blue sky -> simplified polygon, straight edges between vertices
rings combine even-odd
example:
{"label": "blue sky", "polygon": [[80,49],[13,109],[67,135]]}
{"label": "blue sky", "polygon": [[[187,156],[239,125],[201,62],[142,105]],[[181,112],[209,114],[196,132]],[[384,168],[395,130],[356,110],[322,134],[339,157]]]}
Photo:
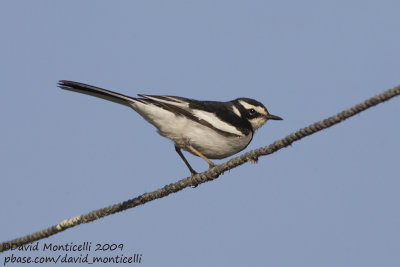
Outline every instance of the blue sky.
{"label": "blue sky", "polygon": [[[284,121],[271,121],[257,132],[247,151],[268,144],[302,127],[336,113],[382,91],[400,84],[400,22],[398,18],[399,1],[149,1],[5,1],[0,4],[0,70],[1,76],[0,103],[0,203],[0,242],[43,229],[71,217],[138,196],[188,176],[188,172],[169,140],[159,137],[155,129],[129,108],[87,96],[60,90],[55,86],[58,80],[67,79],[91,84],[133,96],[139,93],[174,95],[206,100],[230,100],[240,97],[251,97],[264,103],[271,113],[283,117]],[[142,254],[143,266],[399,266],[400,213],[398,208],[400,183],[399,175],[400,97],[355,116],[332,128],[316,134],[270,156],[260,158],[259,164],[247,164],[226,173],[217,180],[97,221],[70,229],[40,242],[58,244],[87,242],[106,244],[124,244],[123,255]],[[1,265],[6,256],[58,256],[56,252],[14,252],[0,254]],[[201,159],[185,154],[196,170],[204,170],[208,167]],[[92,252],[88,256],[115,254]]]}

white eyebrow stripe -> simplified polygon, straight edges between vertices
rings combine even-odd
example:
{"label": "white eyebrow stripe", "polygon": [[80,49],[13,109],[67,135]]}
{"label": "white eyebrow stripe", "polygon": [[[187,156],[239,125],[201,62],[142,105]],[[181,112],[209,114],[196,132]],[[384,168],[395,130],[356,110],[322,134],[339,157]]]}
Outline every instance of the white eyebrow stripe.
{"label": "white eyebrow stripe", "polygon": [[256,106],[250,104],[244,101],[240,100],[239,99],[239,103],[246,109],[249,109],[254,108],[255,110]]}
{"label": "white eyebrow stripe", "polygon": [[257,107],[255,108],[258,113],[265,115],[267,115],[267,113],[264,108],[261,107]]}
{"label": "white eyebrow stripe", "polygon": [[232,105],[232,109],[234,113],[240,117],[241,117],[241,114],[237,107],[234,105]]}
{"label": "white eyebrow stripe", "polygon": [[267,115],[267,113],[263,107],[259,106],[255,106],[244,101],[240,100],[239,99],[239,103],[246,109],[251,109],[251,108],[255,109],[258,113],[262,114]]}
{"label": "white eyebrow stripe", "polygon": [[223,131],[238,135],[239,136],[243,136],[243,133],[240,131],[235,127],[221,120],[213,113],[200,110],[193,110],[192,112],[197,118],[202,119],[208,122],[209,123],[214,127]]}

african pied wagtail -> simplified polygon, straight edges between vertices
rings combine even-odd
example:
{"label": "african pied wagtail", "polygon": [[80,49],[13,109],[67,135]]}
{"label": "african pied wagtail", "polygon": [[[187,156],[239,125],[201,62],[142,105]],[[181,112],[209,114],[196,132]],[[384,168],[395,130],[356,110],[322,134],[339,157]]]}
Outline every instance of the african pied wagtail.
{"label": "african pied wagtail", "polygon": [[138,99],[93,86],[76,82],[63,80],[57,85],[62,89],[73,91],[98,97],[130,107],[140,114],[143,118],[156,127],[160,135],[172,140],[175,144],[175,149],[193,175],[197,173],[190,165],[182,153],[182,149],[202,158],[209,164],[210,168],[216,165],[208,159],[223,159],[244,150],[252,140],[254,132],[269,120],[282,120],[282,118],[270,114],[263,104],[255,100],[247,98],[239,98],[228,102],[202,101],[187,98],[172,96],[139,95]]}

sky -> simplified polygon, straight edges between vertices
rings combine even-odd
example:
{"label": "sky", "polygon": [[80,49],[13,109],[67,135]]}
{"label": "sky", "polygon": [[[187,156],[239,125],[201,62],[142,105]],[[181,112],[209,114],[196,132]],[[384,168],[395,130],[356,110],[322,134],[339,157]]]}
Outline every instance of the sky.
{"label": "sky", "polygon": [[[6,241],[47,228],[65,219],[132,198],[187,177],[190,173],[175,151],[171,141],[158,135],[154,127],[129,108],[89,96],[61,90],[55,86],[59,80],[71,80],[90,84],[132,96],[137,94],[174,95],[203,100],[227,101],[240,97],[250,97],[262,102],[272,114],[283,117],[284,121],[270,121],[257,132],[246,151],[267,145],[303,127],[332,115],[400,83],[400,38],[399,1],[255,1],[176,1],[22,1],[0,2],[0,123],[0,242]],[[57,257],[67,252],[43,251],[43,245],[80,244],[91,241],[92,250],[84,252],[69,252],[68,257],[121,256],[141,255],[141,262],[136,266],[399,266],[400,212],[400,174],[399,169],[400,101],[398,97],[259,160],[258,164],[246,164],[223,174],[218,179],[96,221],[69,229],[39,242],[40,251],[8,251],[0,254],[0,264],[4,265],[7,257]],[[206,170],[208,166],[202,159],[184,153],[197,171]],[[95,251],[96,245],[117,245],[118,249],[111,251]],[[83,262],[72,266],[88,266]]]}

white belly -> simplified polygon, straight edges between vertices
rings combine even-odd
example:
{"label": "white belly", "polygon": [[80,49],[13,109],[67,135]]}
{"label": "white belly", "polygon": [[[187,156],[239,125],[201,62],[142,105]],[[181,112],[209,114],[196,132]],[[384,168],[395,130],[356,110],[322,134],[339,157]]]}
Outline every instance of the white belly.
{"label": "white belly", "polygon": [[226,137],[205,126],[190,120],[184,119],[184,122],[173,125],[169,127],[162,127],[158,130],[159,134],[174,141],[177,145],[183,149],[188,145],[192,146],[209,159],[220,159],[228,157],[237,153],[247,147],[247,146],[251,140],[251,134],[247,136],[237,136]]}
{"label": "white belly", "polygon": [[237,153],[246,148],[252,138],[252,133],[246,136],[245,135],[237,136],[224,136],[216,132],[212,129],[183,116],[177,116],[172,113],[151,105],[140,105],[133,107],[139,114],[158,129],[158,133],[163,136],[174,141],[177,146],[183,149],[188,145],[192,146],[209,159],[220,159],[228,157]]}

